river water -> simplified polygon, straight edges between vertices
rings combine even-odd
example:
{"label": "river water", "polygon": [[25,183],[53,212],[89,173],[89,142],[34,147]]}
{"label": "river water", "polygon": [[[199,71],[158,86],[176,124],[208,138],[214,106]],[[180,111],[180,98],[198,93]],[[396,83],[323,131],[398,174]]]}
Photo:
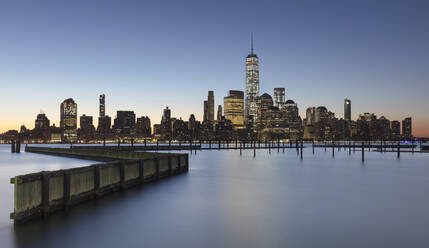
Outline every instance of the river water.
{"label": "river water", "polygon": [[66,212],[55,213],[47,219],[33,221],[23,225],[14,226],[8,215],[13,211],[13,186],[10,182],[10,177],[27,173],[88,165],[95,162],[91,161],[27,153],[11,154],[8,145],[0,145],[0,247],[429,247],[429,154],[417,153],[402,153],[400,159],[396,159],[396,153],[365,152],[366,162],[361,163],[361,153],[356,151],[349,156],[348,151],[335,152],[335,158],[329,148],[327,152],[319,147],[313,156],[311,148],[304,148],[303,161],[298,157],[295,149],[278,150],[257,150],[254,158],[252,150],[243,150],[241,157],[238,150],[224,150],[200,151],[190,156],[190,171],[184,174],[141,187],[137,187],[82,204]]}

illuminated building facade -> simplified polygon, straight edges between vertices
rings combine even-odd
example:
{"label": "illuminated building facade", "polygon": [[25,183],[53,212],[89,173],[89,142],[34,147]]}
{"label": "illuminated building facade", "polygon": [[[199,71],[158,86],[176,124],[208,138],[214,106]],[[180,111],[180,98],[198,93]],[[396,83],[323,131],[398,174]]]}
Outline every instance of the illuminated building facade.
{"label": "illuminated building facade", "polygon": [[147,116],[143,116],[139,118],[137,118],[136,131],[137,135],[144,137],[151,137],[151,121],[149,117]]}
{"label": "illuminated building facade", "polygon": [[412,118],[410,117],[406,118],[402,121],[402,136],[405,138],[411,138],[412,136]]}
{"label": "illuminated building facade", "polygon": [[35,129],[49,129],[50,125],[50,122],[46,115],[43,113],[39,113],[41,114],[38,114],[36,119],[35,122]]}
{"label": "illuminated building facade", "polygon": [[228,96],[224,97],[224,118],[231,121],[234,129],[243,129],[244,127],[244,92],[242,91],[230,90]]}
{"label": "illuminated building facade", "polygon": [[399,139],[401,135],[400,132],[400,122],[396,120],[395,120],[391,122],[391,138],[394,139]]}
{"label": "illuminated building facade", "polygon": [[376,120],[376,129],[377,127],[375,139],[380,140],[389,140],[391,136],[390,120],[388,120],[385,116],[381,116],[380,118]]}
{"label": "illuminated building facade", "polygon": [[258,112],[257,105],[257,99],[259,95],[259,60],[257,56],[253,51],[253,34],[252,32],[251,41],[251,52],[246,58],[246,86],[245,109],[245,115],[246,119],[253,119],[253,127],[256,122]]}
{"label": "illuminated building facade", "polygon": [[105,115],[105,95],[103,94],[101,94],[99,100],[99,117],[104,117]]}
{"label": "illuminated building facade", "polygon": [[102,136],[104,137],[106,134],[110,133],[111,123],[111,117],[107,115],[98,118],[98,122],[97,133]]}
{"label": "illuminated building facade", "polygon": [[163,115],[161,121],[160,134],[164,139],[168,139],[171,138],[171,128],[172,130],[171,121],[171,108],[170,110],[168,106],[163,110]]}
{"label": "illuminated building facade", "polygon": [[306,111],[306,123],[304,124],[309,125],[313,125],[315,122],[315,118],[316,108],[314,107],[308,107]]}
{"label": "illuminated building facade", "polygon": [[117,111],[117,117],[115,118],[113,128],[116,134],[127,135],[131,135],[135,133],[135,125],[136,117],[134,111]]}
{"label": "illuminated building facade", "polygon": [[73,142],[77,140],[77,105],[72,98],[70,98],[63,101],[60,106],[60,128],[62,129],[63,133],[63,139],[61,139],[65,142]]}
{"label": "illuminated building facade", "polygon": [[93,125],[93,117],[91,116],[86,116],[85,114],[81,116],[80,117],[80,128],[78,134],[79,134],[79,138],[83,140],[90,140],[94,138],[95,136],[95,129]]}
{"label": "illuminated building facade", "polygon": [[285,101],[285,88],[274,88],[274,106],[280,108],[278,109],[282,109],[284,107]]}

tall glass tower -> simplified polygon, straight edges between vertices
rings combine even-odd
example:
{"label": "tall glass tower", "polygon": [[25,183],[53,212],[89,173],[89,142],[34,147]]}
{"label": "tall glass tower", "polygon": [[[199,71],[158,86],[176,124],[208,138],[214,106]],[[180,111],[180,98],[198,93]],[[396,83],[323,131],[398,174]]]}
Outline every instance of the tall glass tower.
{"label": "tall glass tower", "polygon": [[105,115],[105,94],[101,94],[99,100],[99,115],[100,117],[104,117]]}
{"label": "tall glass tower", "polygon": [[347,120],[345,121],[350,122],[351,120],[351,100],[347,99],[344,99],[344,120]]}
{"label": "tall glass tower", "polygon": [[246,58],[246,87],[245,110],[245,116],[247,121],[250,117],[253,118],[253,125],[255,125],[257,116],[257,98],[259,95],[259,61],[257,55],[253,51],[253,32],[251,35],[251,52]]}

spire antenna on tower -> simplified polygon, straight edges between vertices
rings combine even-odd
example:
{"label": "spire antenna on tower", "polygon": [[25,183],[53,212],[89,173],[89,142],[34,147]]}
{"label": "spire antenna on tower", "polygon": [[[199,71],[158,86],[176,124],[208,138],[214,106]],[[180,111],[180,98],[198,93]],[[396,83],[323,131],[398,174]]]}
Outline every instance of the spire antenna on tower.
{"label": "spire antenna on tower", "polygon": [[251,53],[253,56],[253,32],[251,32]]}

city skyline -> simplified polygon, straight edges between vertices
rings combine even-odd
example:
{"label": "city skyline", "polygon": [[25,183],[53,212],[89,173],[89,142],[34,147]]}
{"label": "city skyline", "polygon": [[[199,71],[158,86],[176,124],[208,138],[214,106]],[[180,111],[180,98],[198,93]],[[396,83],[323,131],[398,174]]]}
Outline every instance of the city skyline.
{"label": "city skyline", "polygon": [[[387,9],[381,8],[382,4],[365,2],[362,7],[356,6],[358,15],[368,14],[367,20],[354,24],[355,19],[347,17],[351,10],[342,4],[336,7],[332,1],[322,7],[313,19],[304,20],[309,17],[308,8],[299,4],[267,6],[244,6],[249,10],[258,9],[263,17],[272,12],[275,16],[258,24],[253,20],[239,29],[241,22],[234,21],[233,25],[209,39],[193,35],[195,46],[190,54],[190,40],[186,37],[191,31],[187,30],[173,42],[165,39],[176,34],[157,33],[153,30],[143,28],[144,32],[157,34],[149,39],[129,28],[134,17],[140,21],[134,28],[144,27],[147,20],[133,12],[131,7],[160,10],[158,5],[142,6],[134,3],[122,10],[132,15],[120,18],[117,22],[108,21],[114,30],[104,30],[109,36],[118,33],[121,27],[127,27],[119,38],[101,44],[99,48],[93,46],[104,37],[103,31],[94,30],[100,20],[106,20],[108,14],[117,13],[113,5],[101,6],[99,19],[93,19],[89,12],[97,8],[89,3],[82,17],[87,23],[79,23],[66,33],[60,33],[70,40],[60,40],[55,43],[48,29],[67,26],[68,14],[78,11],[72,3],[68,5],[69,9],[59,9],[59,13],[66,14],[56,23],[49,23],[57,15],[50,13],[41,18],[53,6],[25,6],[15,29],[6,26],[7,38],[1,41],[4,57],[0,79],[3,83],[1,105],[0,116],[0,131],[4,132],[10,129],[18,129],[23,123],[29,128],[34,128],[34,119],[42,108],[51,122],[59,126],[60,114],[57,106],[65,99],[72,97],[78,105],[78,115],[98,116],[98,94],[106,94],[106,114],[115,118],[117,110],[134,110],[137,116],[149,116],[153,123],[159,123],[163,108],[170,106],[173,116],[187,119],[191,113],[199,120],[203,119],[201,102],[205,99],[208,90],[214,90],[214,106],[221,105],[229,90],[245,91],[244,59],[249,50],[249,33],[255,32],[255,53],[259,56],[260,78],[260,95],[267,93],[271,95],[274,87],[286,88],[286,99],[292,99],[298,104],[300,117],[304,117],[306,108],[312,106],[325,106],[339,117],[343,117],[343,100],[347,98],[353,100],[352,119],[356,119],[360,113],[368,112],[400,121],[409,116],[413,116],[413,135],[429,137],[429,118],[424,108],[427,103],[427,63],[423,58],[428,54],[423,45],[429,40],[423,24],[427,17],[420,11],[422,3],[396,2]],[[211,32],[237,15],[238,4],[231,4],[225,14],[225,20],[209,26],[208,31],[203,31],[199,25],[195,31]],[[265,28],[273,24],[277,18],[293,21],[297,27],[289,26],[280,32]],[[323,25],[320,33],[307,33],[307,26],[321,20],[332,25],[332,30]],[[38,39],[27,43],[17,42],[29,32],[41,28]],[[83,44],[71,44],[76,35],[86,31],[93,32]],[[292,16],[280,15],[280,10],[299,11]],[[414,18],[405,19],[404,12],[416,11]],[[182,59],[182,65],[168,61],[172,56]],[[335,9],[341,10],[336,18],[326,15]],[[159,27],[168,32],[168,21],[159,23]],[[121,43],[131,38],[130,49],[125,49]],[[207,19],[201,18],[204,24],[210,23],[215,17],[209,14]],[[14,18],[5,11],[1,16],[10,22]],[[379,14],[393,22],[388,24],[377,19]],[[4,10],[18,8],[13,4],[6,4]],[[37,17],[32,24],[23,15]],[[349,34],[347,27],[357,28],[356,32]],[[324,37],[335,34],[335,40]],[[352,36],[345,39],[343,31]],[[408,39],[402,39],[404,32],[408,34]],[[34,13],[29,14],[30,7],[34,7]],[[347,25],[335,24],[343,20]],[[188,19],[178,18],[187,24]],[[136,45],[142,41],[146,46]],[[86,54],[78,60],[76,56]],[[381,30],[384,35],[376,35]],[[208,9],[200,12],[206,14]],[[196,8],[204,8],[197,4]]]}

